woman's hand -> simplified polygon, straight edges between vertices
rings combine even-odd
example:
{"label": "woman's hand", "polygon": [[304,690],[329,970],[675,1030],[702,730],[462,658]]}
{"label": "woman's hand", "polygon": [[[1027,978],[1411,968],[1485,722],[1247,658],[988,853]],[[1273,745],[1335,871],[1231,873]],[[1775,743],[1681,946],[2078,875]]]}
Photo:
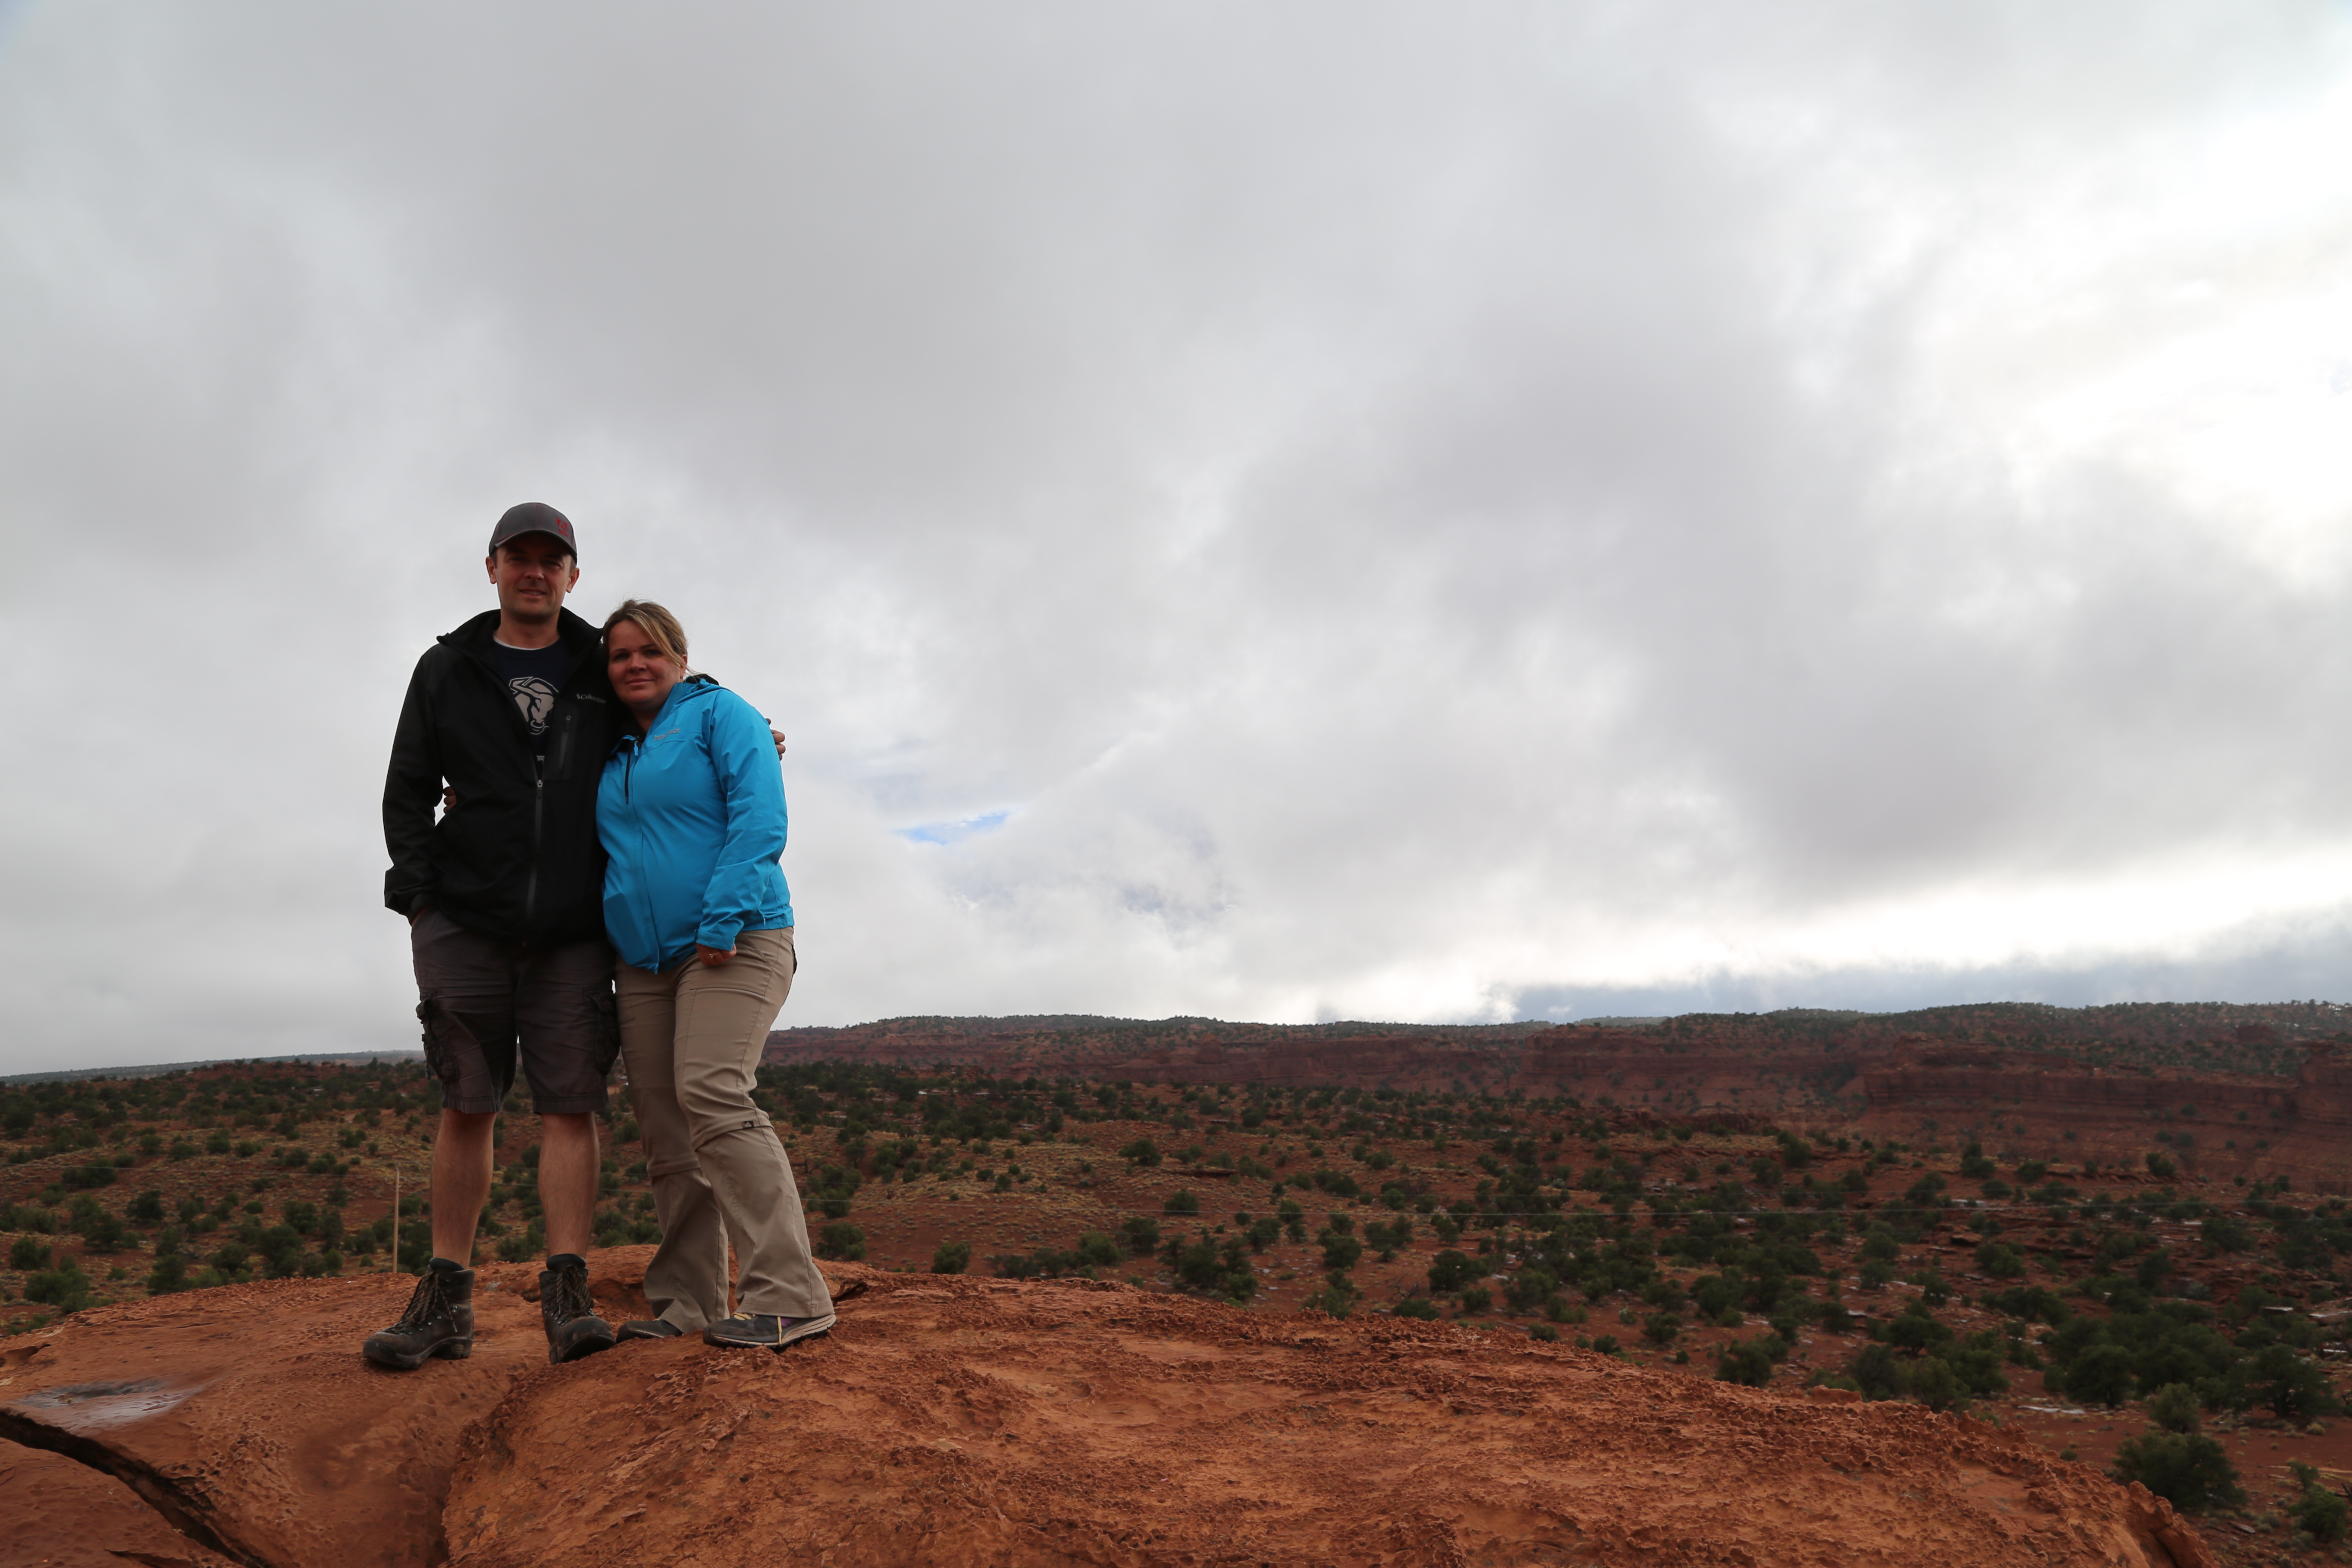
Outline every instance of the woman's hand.
{"label": "woman's hand", "polygon": [[696,946],[698,958],[700,963],[707,967],[714,967],[724,964],[735,956],[735,949],[718,950],[698,942]]}

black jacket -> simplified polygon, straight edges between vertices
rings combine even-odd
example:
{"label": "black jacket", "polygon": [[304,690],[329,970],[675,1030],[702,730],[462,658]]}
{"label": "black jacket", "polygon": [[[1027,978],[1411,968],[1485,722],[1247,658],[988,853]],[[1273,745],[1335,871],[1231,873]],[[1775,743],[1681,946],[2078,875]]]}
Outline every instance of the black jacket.
{"label": "black jacket", "polygon": [[[393,910],[411,915],[421,903],[441,910],[465,928],[504,942],[541,946],[601,937],[604,859],[597,835],[594,808],[603,763],[617,739],[622,711],[609,687],[596,627],[567,611],[560,615],[559,639],[572,659],[542,737],[532,737],[494,661],[491,647],[499,613],[492,609],[444,636],[417,662],[398,721],[383,797],[384,831],[392,865],[385,878],[385,902]],[[436,824],[433,814],[446,784],[457,793],[457,806]]]}

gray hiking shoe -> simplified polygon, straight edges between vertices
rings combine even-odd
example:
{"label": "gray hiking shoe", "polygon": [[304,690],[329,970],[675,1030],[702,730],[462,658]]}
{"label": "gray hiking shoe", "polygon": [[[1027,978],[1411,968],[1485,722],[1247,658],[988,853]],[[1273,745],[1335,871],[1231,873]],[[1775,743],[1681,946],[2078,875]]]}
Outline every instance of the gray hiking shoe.
{"label": "gray hiking shoe", "polygon": [[549,1259],[550,1267],[541,1274],[541,1301],[551,1364],[563,1363],[612,1347],[616,1341],[613,1327],[597,1314],[587,1285],[584,1259],[576,1255],[560,1255]]}
{"label": "gray hiking shoe", "polygon": [[779,1351],[798,1341],[824,1335],[835,1325],[836,1316],[830,1312],[820,1318],[800,1319],[764,1314],[738,1314],[709,1325],[703,1331],[703,1338],[709,1345],[730,1348],[766,1348]]}
{"label": "gray hiking shoe", "polygon": [[678,1337],[685,1331],[677,1325],[661,1319],[625,1321],[617,1331],[618,1340],[659,1340]]}
{"label": "gray hiking shoe", "polygon": [[363,1343],[362,1354],[371,1361],[394,1369],[413,1370],[430,1358],[464,1359],[470,1356],[474,1341],[473,1270],[441,1267],[437,1259],[418,1279],[405,1310],[396,1323],[371,1334]]}

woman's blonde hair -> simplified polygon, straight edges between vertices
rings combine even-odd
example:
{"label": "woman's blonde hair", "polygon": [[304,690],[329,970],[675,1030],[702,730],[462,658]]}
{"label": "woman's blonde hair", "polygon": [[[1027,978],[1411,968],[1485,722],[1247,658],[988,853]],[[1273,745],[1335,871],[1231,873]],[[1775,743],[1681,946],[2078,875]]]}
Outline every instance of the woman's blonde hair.
{"label": "woman's blonde hair", "polygon": [[688,665],[688,639],[676,616],[656,602],[627,599],[609,615],[602,629],[606,641],[614,626],[625,621],[634,624],[661,654],[677,667],[681,681],[690,673]]}

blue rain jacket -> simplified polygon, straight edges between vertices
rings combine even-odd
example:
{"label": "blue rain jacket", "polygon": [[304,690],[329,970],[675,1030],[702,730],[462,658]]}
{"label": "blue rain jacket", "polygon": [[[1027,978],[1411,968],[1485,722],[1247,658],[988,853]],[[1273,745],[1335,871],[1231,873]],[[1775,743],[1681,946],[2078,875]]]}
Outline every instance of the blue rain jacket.
{"label": "blue rain jacket", "polygon": [[691,956],[696,943],[731,951],[740,931],[793,925],[787,883],[779,862],[787,837],[787,812],[774,745],[766,721],[742,699],[706,678],[690,678],[676,686],[644,736],[625,735],[604,764],[597,801],[596,826],[608,858],[602,899],[606,932],[622,961],[643,970],[664,971]]}

